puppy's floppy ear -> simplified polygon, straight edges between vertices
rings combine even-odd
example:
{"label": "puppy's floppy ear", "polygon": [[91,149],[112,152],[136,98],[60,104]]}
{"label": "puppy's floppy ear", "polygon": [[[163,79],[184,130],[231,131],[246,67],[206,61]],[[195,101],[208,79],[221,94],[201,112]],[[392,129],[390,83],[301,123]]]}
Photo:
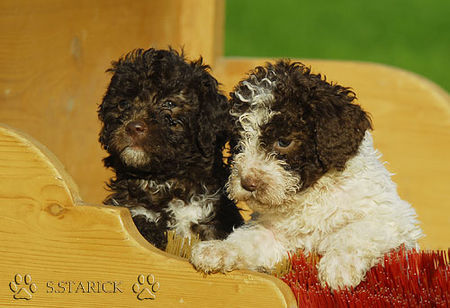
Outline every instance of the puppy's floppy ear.
{"label": "puppy's floppy ear", "polygon": [[318,101],[312,102],[311,107],[315,125],[315,135],[317,148],[318,158],[325,170],[329,170],[333,168],[339,170],[343,170],[348,159],[355,155],[367,130],[372,128],[370,119],[367,113],[358,105],[351,103],[355,98],[354,92],[338,85],[330,85],[329,91],[324,91]]}
{"label": "puppy's floppy ear", "polygon": [[200,99],[199,116],[197,120],[197,132],[197,145],[204,156],[216,155],[215,151],[221,151],[222,148],[231,134],[232,127],[229,104],[227,99],[218,89],[218,82],[205,70],[209,68],[203,65],[202,68],[204,70],[199,87]]}
{"label": "puppy's floppy ear", "polygon": [[199,129],[197,139],[198,145],[205,157],[214,153],[214,148],[218,147],[222,148],[231,134],[231,117],[229,114],[229,109],[228,102],[225,96],[217,94],[204,107],[199,116]]}

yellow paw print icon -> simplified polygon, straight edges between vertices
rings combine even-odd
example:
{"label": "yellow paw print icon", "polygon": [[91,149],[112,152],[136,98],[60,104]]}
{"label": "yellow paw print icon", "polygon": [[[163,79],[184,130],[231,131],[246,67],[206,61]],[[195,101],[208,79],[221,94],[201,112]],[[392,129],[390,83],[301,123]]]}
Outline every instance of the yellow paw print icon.
{"label": "yellow paw print icon", "polygon": [[13,293],[13,298],[17,300],[20,299],[29,300],[31,299],[33,294],[37,291],[37,287],[35,283],[32,282],[32,279],[30,274],[26,274],[23,278],[21,274],[16,274],[13,281],[11,281],[9,285],[10,289],[14,294]]}

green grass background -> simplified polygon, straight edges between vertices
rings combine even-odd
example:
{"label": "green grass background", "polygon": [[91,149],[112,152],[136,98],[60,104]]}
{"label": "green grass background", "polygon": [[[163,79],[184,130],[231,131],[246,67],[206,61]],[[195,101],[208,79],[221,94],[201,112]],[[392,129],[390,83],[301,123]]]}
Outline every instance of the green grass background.
{"label": "green grass background", "polygon": [[317,59],[353,60],[383,63],[415,72],[432,80],[446,90],[450,92],[450,0],[378,0],[374,1],[358,0],[315,1],[305,0],[226,0],[225,55],[230,56],[312,58]]}

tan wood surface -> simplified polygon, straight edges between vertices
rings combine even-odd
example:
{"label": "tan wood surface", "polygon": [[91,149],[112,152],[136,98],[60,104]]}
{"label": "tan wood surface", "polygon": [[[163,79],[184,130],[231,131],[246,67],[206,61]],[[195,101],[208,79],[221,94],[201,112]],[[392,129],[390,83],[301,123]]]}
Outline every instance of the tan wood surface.
{"label": "tan wood surface", "polygon": [[[386,168],[394,174],[393,179],[397,183],[400,196],[411,203],[417,211],[421,225],[426,235],[420,242],[422,249],[447,249],[450,245],[450,102],[448,93],[426,79],[412,73],[384,65],[358,62],[315,60],[300,60],[313,68],[313,72],[326,74],[328,80],[352,87],[357,94],[358,102],[371,114],[374,126],[374,137],[375,145],[383,155],[381,159],[387,162]],[[270,59],[231,59],[223,58],[216,64],[215,73],[228,93],[239,80],[244,78],[247,71],[255,66],[263,64]]]}
{"label": "tan wood surface", "polygon": [[[156,307],[296,307],[295,298],[287,285],[272,276],[252,272],[240,271],[225,275],[219,274],[206,277],[199,273],[185,260],[162,252],[147,243],[138,233],[126,209],[103,206],[84,206],[71,179],[48,150],[31,139],[0,125],[0,307],[25,305],[31,307],[136,307],[150,305]],[[152,274],[159,286],[154,299],[139,300],[132,289],[141,274],[145,277]],[[29,273],[31,280],[16,284],[16,294],[7,286],[15,280],[16,273],[24,277]],[[24,287],[28,295],[22,290],[18,297],[28,296],[29,300],[13,298]],[[153,287],[145,281],[140,290]],[[65,293],[58,283],[66,286]],[[69,290],[68,280],[73,282]],[[115,281],[118,289],[112,288]],[[103,287],[98,289],[99,281]]]}

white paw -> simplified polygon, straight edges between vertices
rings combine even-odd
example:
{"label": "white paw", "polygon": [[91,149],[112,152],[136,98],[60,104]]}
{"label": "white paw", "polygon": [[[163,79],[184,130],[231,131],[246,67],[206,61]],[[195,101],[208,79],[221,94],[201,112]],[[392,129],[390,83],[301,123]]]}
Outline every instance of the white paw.
{"label": "white paw", "polygon": [[195,245],[192,250],[190,261],[196,269],[205,273],[226,272],[237,268],[237,259],[238,261],[236,247],[224,241],[214,240],[208,241],[201,242]]}
{"label": "white paw", "polygon": [[321,284],[325,287],[325,283],[332,289],[342,289],[348,287],[355,287],[364,279],[366,272],[369,268],[367,260],[351,255],[324,255],[321,259],[318,266],[318,273]]}

